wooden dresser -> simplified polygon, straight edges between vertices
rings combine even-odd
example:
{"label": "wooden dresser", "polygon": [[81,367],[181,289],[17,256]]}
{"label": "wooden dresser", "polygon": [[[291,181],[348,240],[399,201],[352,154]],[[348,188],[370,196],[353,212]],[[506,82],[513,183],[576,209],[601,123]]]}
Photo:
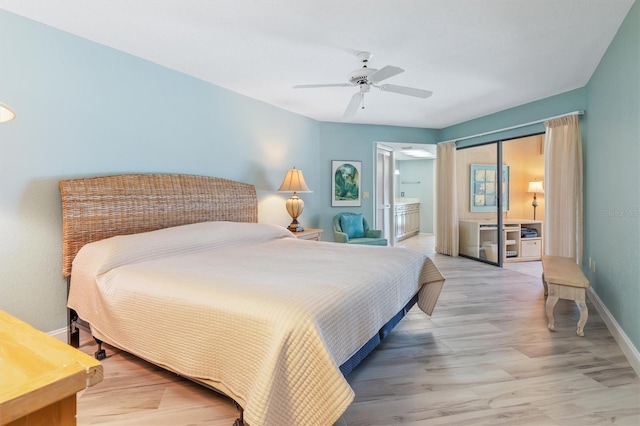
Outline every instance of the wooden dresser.
{"label": "wooden dresser", "polygon": [[76,425],[76,393],[92,385],[103,380],[103,371],[101,363],[88,355],[36,329],[24,322],[0,310],[0,425],[12,426],[35,425]]}

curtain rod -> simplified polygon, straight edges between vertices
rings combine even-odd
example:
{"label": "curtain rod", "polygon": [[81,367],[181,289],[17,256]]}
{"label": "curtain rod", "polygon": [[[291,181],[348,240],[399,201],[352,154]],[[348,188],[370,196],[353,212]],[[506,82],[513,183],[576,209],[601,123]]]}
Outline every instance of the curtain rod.
{"label": "curtain rod", "polygon": [[583,115],[585,111],[579,110],[568,113],[534,121],[522,124],[512,126],[500,129],[477,134],[460,138],[456,138],[450,139],[456,142],[460,141],[488,135],[524,127],[545,122],[546,121],[558,118],[574,115]]}

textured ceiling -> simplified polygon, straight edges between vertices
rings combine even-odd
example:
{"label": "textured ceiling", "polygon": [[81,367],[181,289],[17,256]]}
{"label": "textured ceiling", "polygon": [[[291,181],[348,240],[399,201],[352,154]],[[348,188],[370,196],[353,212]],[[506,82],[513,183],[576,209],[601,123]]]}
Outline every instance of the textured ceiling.
{"label": "textured ceiling", "polygon": [[[224,1],[168,0],[160,1],[140,0],[0,0],[0,8],[190,75],[245,95],[318,120],[327,121],[440,128],[585,86],[635,0],[382,0],[353,1],[249,0]],[[373,52],[369,67],[378,68],[391,64],[402,68],[406,71],[383,82],[434,91],[433,97],[422,99],[372,89],[365,97],[365,108],[349,120],[343,120],[343,113],[356,88],[292,89],[296,84],[345,83],[350,73],[361,66],[355,55],[361,51]]]}

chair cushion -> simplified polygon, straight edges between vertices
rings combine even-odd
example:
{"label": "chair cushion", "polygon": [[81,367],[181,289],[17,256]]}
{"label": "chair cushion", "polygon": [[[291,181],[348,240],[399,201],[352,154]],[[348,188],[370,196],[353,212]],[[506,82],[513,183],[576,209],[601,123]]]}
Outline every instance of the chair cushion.
{"label": "chair cushion", "polygon": [[349,238],[360,238],[364,237],[364,230],[362,214],[360,212],[359,214],[345,215],[340,216],[340,225],[344,233],[346,233]]}
{"label": "chair cushion", "polygon": [[359,239],[349,240],[348,242],[349,244],[364,245],[375,245],[386,246],[387,244],[387,240],[383,238],[357,238]]}

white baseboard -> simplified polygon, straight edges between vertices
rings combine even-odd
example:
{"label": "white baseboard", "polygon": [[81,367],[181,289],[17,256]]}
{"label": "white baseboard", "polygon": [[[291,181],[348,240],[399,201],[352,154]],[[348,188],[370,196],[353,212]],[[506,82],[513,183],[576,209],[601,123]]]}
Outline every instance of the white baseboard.
{"label": "white baseboard", "polygon": [[67,327],[49,332],[47,334],[56,338],[61,341],[65,343],[67,343]]}
{"label": "white baseboard", "polygon": [[589,298],[600,315],[603,319],[607,327],[611,333],[634,370],[639,377],[640,375],[640,353],[629,339],[615,319],[592,288],[588,288],[587,291]]}

